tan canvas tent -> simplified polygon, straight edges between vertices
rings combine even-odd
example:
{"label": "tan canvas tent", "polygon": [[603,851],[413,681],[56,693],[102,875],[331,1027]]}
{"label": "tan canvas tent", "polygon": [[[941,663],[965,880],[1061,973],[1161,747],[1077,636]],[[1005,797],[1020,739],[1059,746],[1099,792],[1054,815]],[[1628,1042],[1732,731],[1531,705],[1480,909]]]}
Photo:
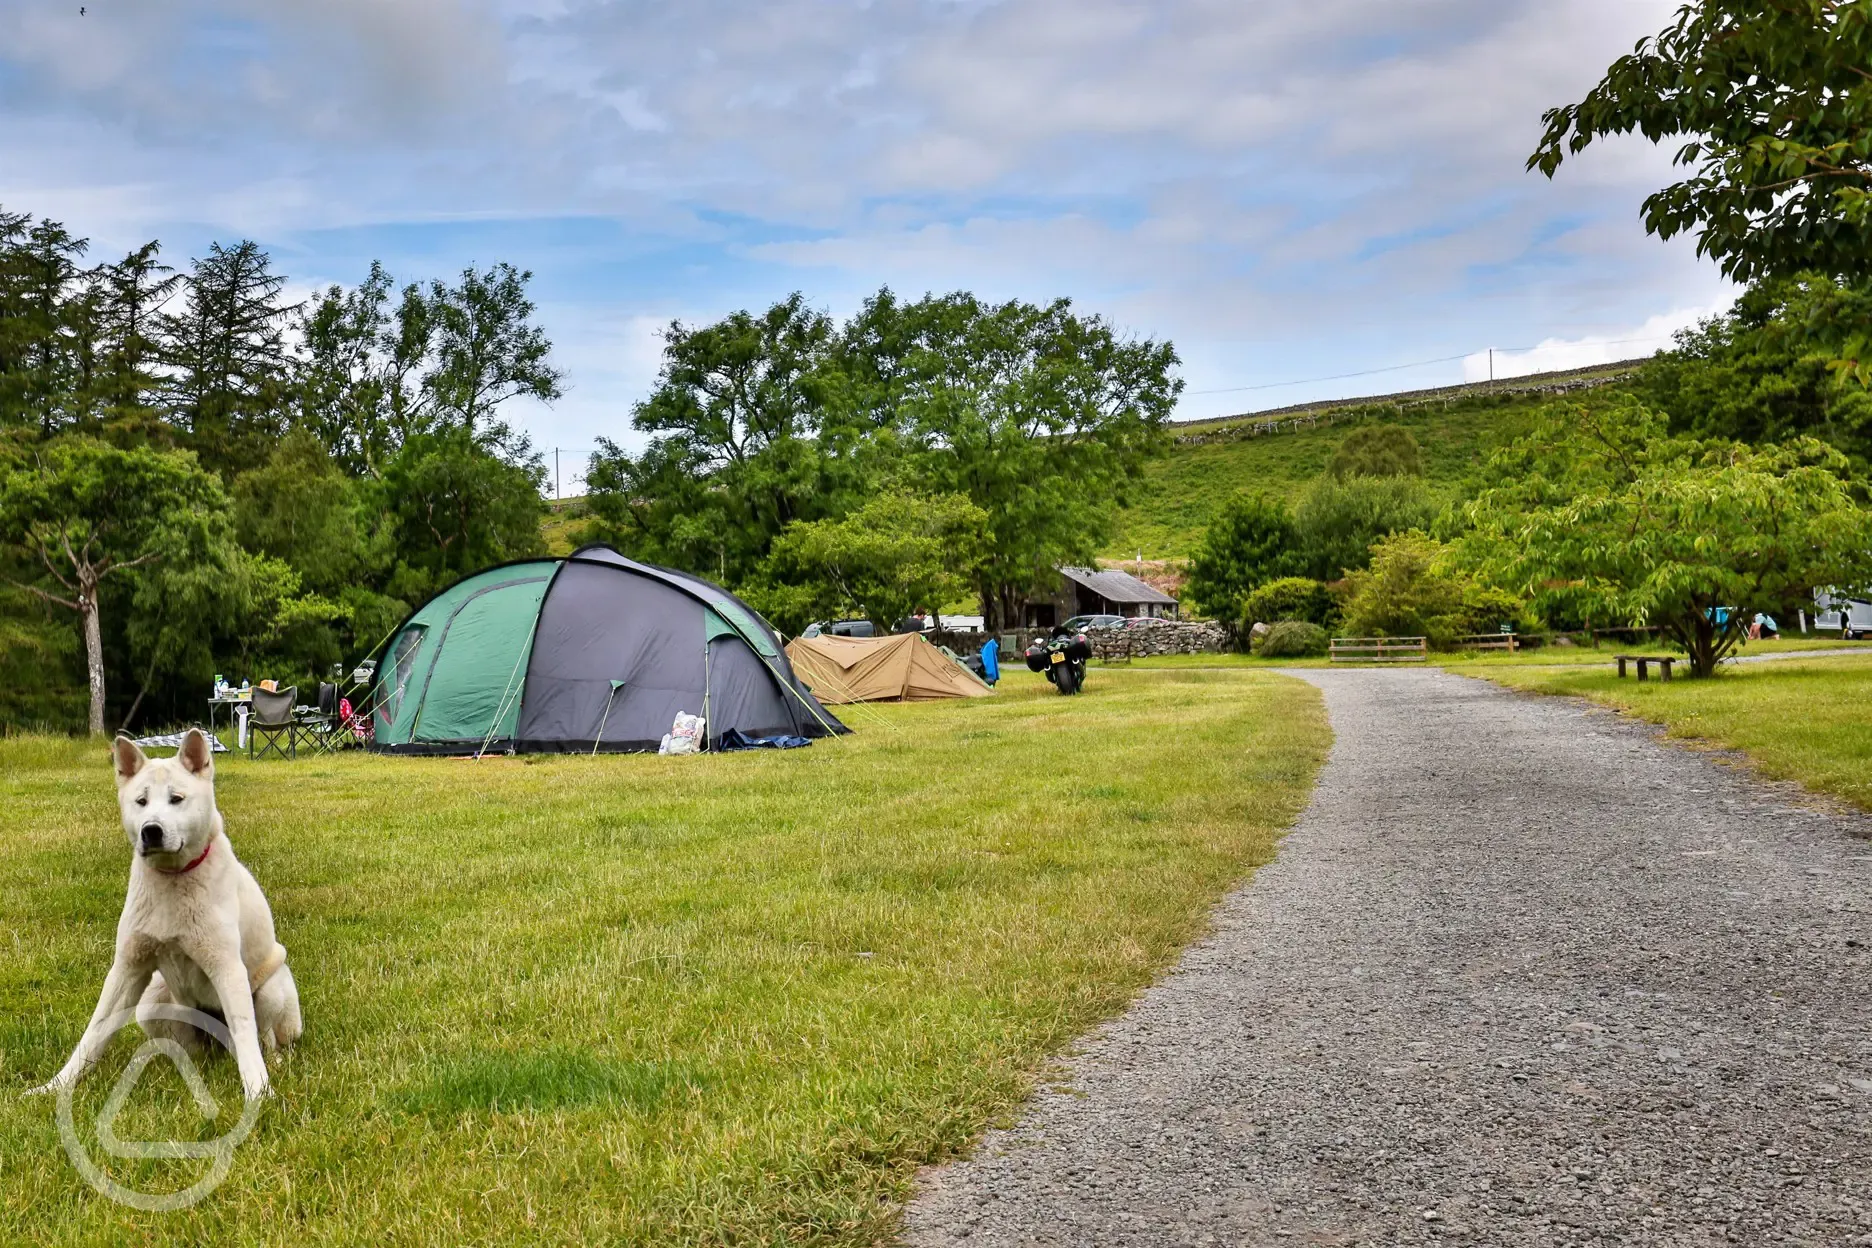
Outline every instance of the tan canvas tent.
{"label": "tan canvas tent", "polygon": [[837,704],[884,700],[915,701],[945,698],[988,696],[993,690],[917,633],[870,638],[854,638],[837,636],[801,637],[788,643],[786,650],[793,669],[821,703]]}

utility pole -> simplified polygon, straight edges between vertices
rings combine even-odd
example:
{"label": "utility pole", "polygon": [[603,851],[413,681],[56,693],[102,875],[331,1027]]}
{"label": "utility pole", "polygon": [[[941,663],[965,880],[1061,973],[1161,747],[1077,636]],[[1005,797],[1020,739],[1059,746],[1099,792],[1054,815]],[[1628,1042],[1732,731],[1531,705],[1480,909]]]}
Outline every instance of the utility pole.
{"label": "utility pole", "polygon": [[560,469],[559,460],[560,448],[554,447],[554,454],[555,465],[554,469],[555,491],[555,501],[561,499],[560,484]]}
{"label": "utility pole", "polygon": [[1493,392],[1495,379],[1495,373],[1493,359],[1494,350],[1491,346],[1488,350],[1489,360],[1489,387],[1491,392]]}

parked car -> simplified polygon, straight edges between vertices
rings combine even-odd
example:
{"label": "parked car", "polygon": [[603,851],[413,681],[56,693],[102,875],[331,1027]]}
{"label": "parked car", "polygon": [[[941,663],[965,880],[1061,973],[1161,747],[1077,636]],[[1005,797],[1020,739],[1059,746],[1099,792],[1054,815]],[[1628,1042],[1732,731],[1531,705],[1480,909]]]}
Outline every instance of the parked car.
{"label": "parked car", "polygon": [[910,616],[900,621],[895,629],[897,633],[906,633],[940,631],[948,633],[983,632],[985,620],[983,616],[942,613],[922,616]]}
{"label": "parked car", "polygon": [[1168,624],[1170,621],[1158,617],[1146,616],[1128,617],[1123,624],[1126,629],[1139,629]]}
{"label": "parked car", "polygon": [[821,621],[808,625],[802,635],[806,637],[816,637],[824,635],[860,638],[869,638],[875,635],[874,625],[867,618],[858,620]]}
{"label": "parked car", "polygon": [[1061,626],[1069,632],[1076,633],[1102,629],[1119,629],[1126,626],[1126,620],[1124,616],[1109,614],[1089,614],[1076,616],[1069,619]]}

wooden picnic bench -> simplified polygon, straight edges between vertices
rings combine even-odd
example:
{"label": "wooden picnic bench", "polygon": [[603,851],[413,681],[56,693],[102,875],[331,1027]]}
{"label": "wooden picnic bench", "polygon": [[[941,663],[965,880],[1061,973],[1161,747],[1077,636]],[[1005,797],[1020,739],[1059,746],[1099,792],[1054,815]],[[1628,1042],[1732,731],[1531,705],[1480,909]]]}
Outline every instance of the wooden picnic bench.
{"label": "wooden picnic bench", "polygon": [[1330,662],[1427,662],[1427,637],[1369,638],[1333,638],[1328,646]]}
{"label": "wooden picnic bench", "polygon": [[1660,665],[1662,681],[1669,682],[1672,678],[1672,666],[1676,660],[1674,657],[1631,655],[1616,655],[1617,675],[1621,679],[1626,676],[1626,665],[1628,661],[1636,664],[1636,679],[1641,682],[1647,680],[1647,666],[1654,663]]}

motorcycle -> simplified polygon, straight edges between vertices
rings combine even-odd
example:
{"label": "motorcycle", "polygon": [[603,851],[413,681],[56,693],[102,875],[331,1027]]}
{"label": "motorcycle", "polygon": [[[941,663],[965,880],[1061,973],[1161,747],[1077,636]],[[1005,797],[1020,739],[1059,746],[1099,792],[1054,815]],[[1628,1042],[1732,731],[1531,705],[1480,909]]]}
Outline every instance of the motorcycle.
{"label": "motorcycle", "polygon": [[1046,639],[1036,639],[1025,651],[1025,661],[1030,670],[1044,673],[1061,695],[1074,695],[1083,687],[1087,663],[1092,654],[1089,643],[1084,633],[1071,633],[1062,627],[1055,627]]}

